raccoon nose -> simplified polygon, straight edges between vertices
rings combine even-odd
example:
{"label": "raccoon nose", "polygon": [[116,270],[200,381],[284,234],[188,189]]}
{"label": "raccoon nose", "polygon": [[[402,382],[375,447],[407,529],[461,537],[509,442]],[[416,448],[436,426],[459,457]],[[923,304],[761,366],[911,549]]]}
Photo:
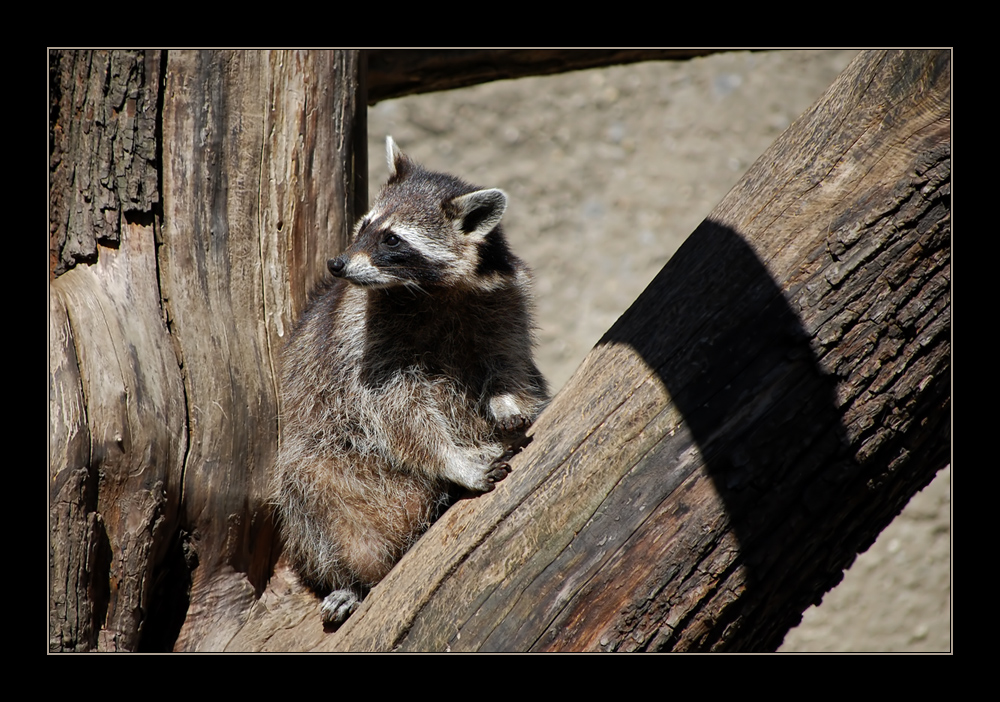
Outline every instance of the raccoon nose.
{"label": "raccoon nose", "polygon": [[329,259],[327,263],[329,271],[335,276],[339,277],[342,276],[346,263],[346,262],[342,256],[337,258]]}

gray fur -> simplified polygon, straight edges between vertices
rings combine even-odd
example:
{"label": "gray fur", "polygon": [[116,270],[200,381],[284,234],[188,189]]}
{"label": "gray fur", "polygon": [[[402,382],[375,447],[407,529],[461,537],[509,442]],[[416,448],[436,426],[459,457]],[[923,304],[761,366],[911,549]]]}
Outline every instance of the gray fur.
{"label": "gray fur", "polygon": [[524,434],[547,400],[547,386],[532,358],[530,273],[510,251],[499,224],[508,200],[501,190],[475,188],[450,175],[428,172],[410,160],[387,138],[390,176],[371,209],[360,221],[349,249],[328,264],[336,280],[306,311],[284,350],[281,387],[283,431],[276,472],[275,497],[288,555],[306,582],[329,595],[320,609],[325,623],[341,623],[449,503],[457,486],[475,492],[490,492],[509,472],[507,461],[523,443]]}

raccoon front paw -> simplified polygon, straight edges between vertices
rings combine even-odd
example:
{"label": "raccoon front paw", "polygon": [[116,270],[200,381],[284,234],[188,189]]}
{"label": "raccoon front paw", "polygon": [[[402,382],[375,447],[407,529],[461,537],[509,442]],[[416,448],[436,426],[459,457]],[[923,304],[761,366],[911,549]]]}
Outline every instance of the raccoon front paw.
{"label": "raccoon front paw", "polygon": [[360,606],[360,599],[356,593],[348,589],[342,589],[331,592],[322,602],[320,608],[322,619],[324,625],[340,625]]}
{"label": "raccoon front paw", "polygon": [[506,393],[493,397],[490,401],[490,409],[498,431],[502,434],[510,435],[525,432],[532,422],[530,418],[524,414],[513,395]]}
{"label": "raccoon front paw", "polygon": [[502,457],[496,460],[488,466],[485,476],[488,485],[487,492],[492,491],[497,483],[504,479],[513,471],[502,455]]}
{"label": "raccoon front paw", "polygon": [[455,477],[451,480],[473,492],[485,493],[493,491],[497,483],[505,479],[511,470],[503,455],[489,464],[469,465],[467,473]]}
{"label": "raccoon front paw", "polygon": [[531,424],[531,420],[519,413],[514,415],[500,418],[497,425],[499,430],[504,434],[524,433]]}

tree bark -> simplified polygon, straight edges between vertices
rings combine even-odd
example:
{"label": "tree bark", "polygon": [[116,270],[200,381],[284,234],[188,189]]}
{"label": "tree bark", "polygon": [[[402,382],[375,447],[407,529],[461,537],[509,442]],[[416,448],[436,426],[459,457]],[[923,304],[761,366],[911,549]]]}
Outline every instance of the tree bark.
{"label": "tree bark", "polygon": [[107,246],[118,246],[123,217],[150,216],[154,205],[159,203],[156,135],[161,52],[119,51],[50,51],[50,275],[60,275],[79,262],[96,262],[98,241]]}
{"label": "tree bark", "polygon": [[514,473],[495,492],[450,508],[337,633],[321,631],[314,598],[297,591],[281,570],[229,650],[480,651],[774,651],[808,605],[819,600],[912,496],[948,462],[950,439],[950,59],[947,51],[863,52],[812,109],[787,130],[695,232],[644,293],[595,348],[532,429],[533,441],[513,463]]}
{"label": "tree bark", "polygon": [[50,648],[54,650],[135,650],[152,585],[154,563],[164,560],[179,501],[179,480],[187,435],[181,377],[161,315],[156,266],[157,190],[146,170],[155,167],[155,150],[146,143],[153,137],[161,63],[160,52],[61,52],[53,54],[52,199],[50,206],[52,269],[55,274],[78,261],[93,260],[52,282],[50,293]]}

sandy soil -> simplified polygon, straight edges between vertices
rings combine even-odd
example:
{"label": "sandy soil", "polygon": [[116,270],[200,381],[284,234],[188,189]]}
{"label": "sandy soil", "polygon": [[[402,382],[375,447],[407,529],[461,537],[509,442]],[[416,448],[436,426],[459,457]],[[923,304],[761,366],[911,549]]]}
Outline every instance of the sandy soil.
{"label": "sandy soil", "polygon": [[[535,269],[540,366],[557,392],[590,349],[652,279],[674,251],[778,135],[822,93],[855,55],[855,51],[791,51],[754,53],[733,52],[690,61],[639,64],[510,81],[383,102],[371,109],[369,117],[371,183],[385,180],[384,136],[390,133],[405,152],[432,169],[447,171],[484,186],[504,188],[511,198],[504,225],[514,250]],[[845,580],[788,635],[781,651],[950,651],[950,470],[945,470],[919,495],[845,575]]]}

